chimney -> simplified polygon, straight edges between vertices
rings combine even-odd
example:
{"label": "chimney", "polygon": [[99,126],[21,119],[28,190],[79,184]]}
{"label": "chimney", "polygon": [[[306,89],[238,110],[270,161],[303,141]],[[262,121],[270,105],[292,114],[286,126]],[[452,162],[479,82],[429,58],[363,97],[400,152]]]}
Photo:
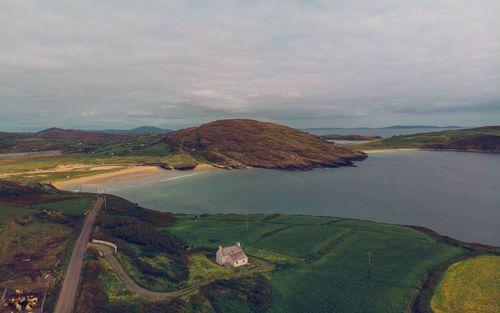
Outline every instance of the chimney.
{"label": "chimney", "polygon": [[240,246],[240,242],[236,242],[236,244],[239,248]]}

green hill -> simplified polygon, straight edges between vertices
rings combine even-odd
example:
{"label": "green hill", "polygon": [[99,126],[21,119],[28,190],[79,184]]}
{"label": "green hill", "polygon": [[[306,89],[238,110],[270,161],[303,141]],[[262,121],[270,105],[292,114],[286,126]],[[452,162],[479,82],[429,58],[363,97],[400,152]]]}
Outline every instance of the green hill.
{"label": "green hill", "polygon": [[361,149],[407,148],[433,149],[438,150],[452,150],[473,151],[496,152],[500,152],[500,126],[487,126],[478,128],[443,131],[439,132],[421,133],[406,135],[395,136],[359,145],[352,146]]}
{"label": "green hill", "polygon": [[328,143],[320,138],[288,127],[272,123],[241,119],[221,120],[208,123],[195,128],[188,128],[165,135],[165,142],[171,147],[191,155],[196,159],[203,160],[207,162],[229,168],[239,168],[252,167],[297,170],[303,170],[318,167],[335,167],[352,165],[352,160],[362,160],[367,156],[363,153]]}

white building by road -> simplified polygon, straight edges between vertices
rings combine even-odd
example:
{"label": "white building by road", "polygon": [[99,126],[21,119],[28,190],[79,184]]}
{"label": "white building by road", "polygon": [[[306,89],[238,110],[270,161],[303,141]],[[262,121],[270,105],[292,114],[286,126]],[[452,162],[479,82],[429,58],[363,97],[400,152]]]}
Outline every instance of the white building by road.
{"label": "white building by road", "polygon": [[241,247],[240,243],[238,241],[235,245],[226,247],[219,246],[216,255],[216,262],[220,265],[226,266],[237,267],[248,264],[248,258]]}

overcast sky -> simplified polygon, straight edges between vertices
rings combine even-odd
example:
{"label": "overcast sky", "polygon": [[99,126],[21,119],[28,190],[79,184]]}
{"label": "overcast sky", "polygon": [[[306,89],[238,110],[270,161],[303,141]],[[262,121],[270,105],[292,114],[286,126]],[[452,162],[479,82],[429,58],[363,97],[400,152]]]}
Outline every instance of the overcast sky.
{"label": "overcast sky", "polygon": [[221,118],[245,117],[273,121],[297,127],[329,127],[382,126],[398,124],[471,125],[500,124],[500,1],[491,0],[409,1],[362,0],[244,1],[237,0],[219,1],[118,1],[92,0],[50,1],[0,0],[0,130],[34,130],[53,126],[91,129],[126,128],[144,125],[178,128]]}

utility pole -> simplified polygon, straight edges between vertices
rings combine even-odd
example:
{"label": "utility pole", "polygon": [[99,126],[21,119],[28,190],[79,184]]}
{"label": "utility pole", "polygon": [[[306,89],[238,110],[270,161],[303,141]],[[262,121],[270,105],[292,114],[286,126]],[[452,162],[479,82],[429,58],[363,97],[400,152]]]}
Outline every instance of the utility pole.
{"label": "utility pole", "polygon": [[248,214],[244,215],[246,216],[246,230],[248,230]]}
{"label": "utility pole", "polygon": [[368,255],[368,278],[371,279],[371,253],[369,250]]}

